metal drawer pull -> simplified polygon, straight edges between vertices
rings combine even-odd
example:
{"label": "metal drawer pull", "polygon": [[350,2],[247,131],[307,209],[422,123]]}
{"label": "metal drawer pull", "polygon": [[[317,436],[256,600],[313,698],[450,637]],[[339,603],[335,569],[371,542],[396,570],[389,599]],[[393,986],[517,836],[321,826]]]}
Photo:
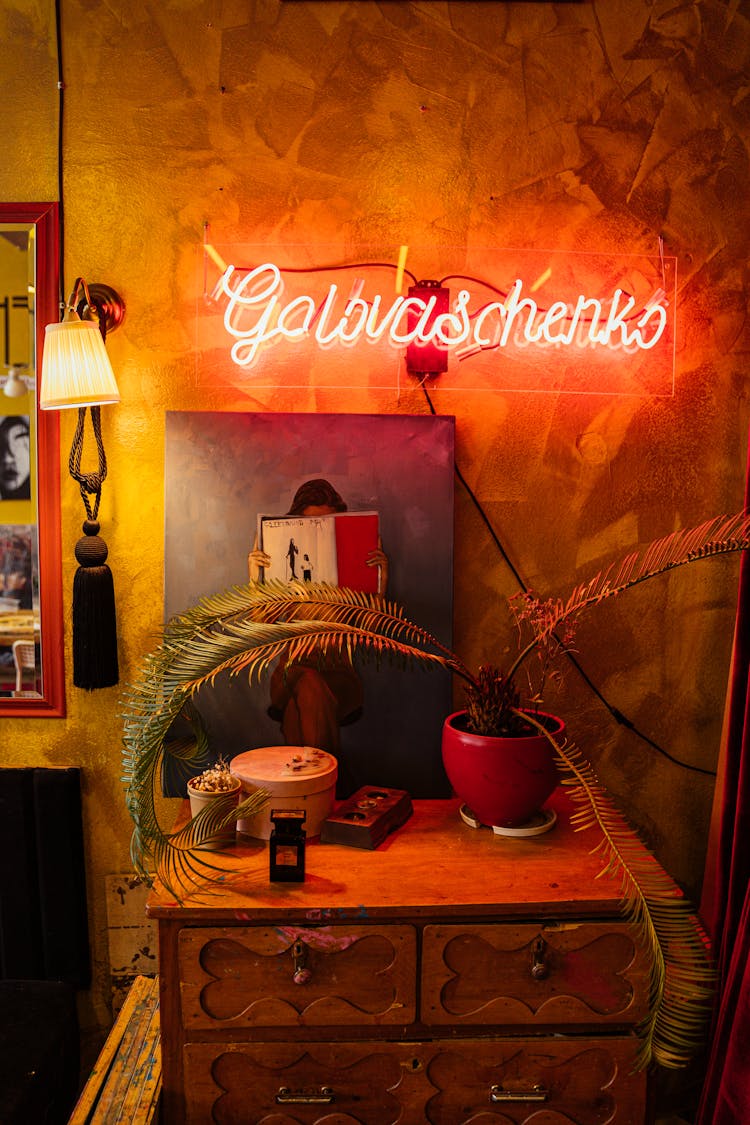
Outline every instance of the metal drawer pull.
{"label": "metal drawer pull", "polygon": [[306,1089],[292,1090],[287,1087],[280,1087],[275,1098],[276,1104],[332,1104],[335,1099],[334,1091],[331,1087],[322,1086],[317,1093],[314,1089]]}
{"label": "metal drawer pull", "polygon": [[509,1102],[544,1102],[548,1100],[549,1095],[549,1091],[539,1084],[535,1084],[530,1090],[522,1091],[524,1090],[515,1091],[505,1090],[501,1085],[493,1085],[490,1089],[490,1100],[492,1103]]}
{"label": "metal drawer pull", "polygon": [[293,980],[295,984],[300,985],[308,984],[312,977],[312,972],[307,966],[307,960],[308,950],[306,944],[298,938],[292,946],[293,968]]}
{"label": "metal drawer pull", "polygon": [[542,937],[539,937],[534,946],[532,954],[532,959],[531,974],[533,979],[538,980],[543,980],[547,978],[549,972],[549,968],[545,960],[546,950],[546,943]]}

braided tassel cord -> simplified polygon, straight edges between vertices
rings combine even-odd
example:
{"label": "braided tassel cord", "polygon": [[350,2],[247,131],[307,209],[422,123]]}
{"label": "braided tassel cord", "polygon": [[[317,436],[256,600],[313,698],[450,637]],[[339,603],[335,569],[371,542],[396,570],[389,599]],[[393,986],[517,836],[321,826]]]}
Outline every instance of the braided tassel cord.
{"label": "braided tassel cord", "polygon": [[86,408],[80,408],[78,423],[69,462],[70,474],[78,481],[88,517],[82,527],[84,535],[76,544],[75,555],[79,565],[74,578],[72,619],[73,629],[73,683],[77,687],[89,690],[117,685],[119,681],[116,612],[113,576],[107,563],[108,547],[99,535],[100,525],[97,519],[102,485],[107,469],[101,434],[99,406],[91,409],[92,422],[98,450],[99,465],[97,473],[81,473],[80,469]]}

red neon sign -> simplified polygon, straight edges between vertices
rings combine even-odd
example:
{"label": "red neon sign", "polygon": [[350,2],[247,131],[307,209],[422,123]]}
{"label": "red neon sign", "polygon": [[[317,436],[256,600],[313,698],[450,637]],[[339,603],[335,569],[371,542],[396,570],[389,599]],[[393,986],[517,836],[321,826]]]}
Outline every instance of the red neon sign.
{"label": "red neon sign", "polygon": [[[440,389],[553,389],[595,393],[672,393],[675,285],[673,264],[637,258],[637,267],[624,258],[621,268],[612,257],[593,255],[543,255],[554,264],[540,273],[532,252],[515,252],[519,262],[504,287],[466,274],[412,285],[406,294],[389,291],[382,264],[356,266],[355,284],[336,271],[346,267],[284,269],[268,259],[248,267],[225,266],[213,292],[229,361],[251,379],[266,378],[280,350],[306,357],[318,374],[321,362],[311,358],[315,351],[358,351],[357,364],[366,348],[397,350],[405,359],[405,372],[436,378]],[[568,385],[560,386],[561,370]]]}
{"label": "red neon sign", "polygon": [[330,283],[322,301],[307,293],[285,300],[282,273],[276,265],[267,262],[247,271],[228,266],[219,283],[219,292],[227,299],[223,322],[228,335],[235,340],[230,349],[233,362],[242,368],[254,364],[263,346],[280,338],[290,342],[309,336],[323,349],[335,343],[348,346],[364,341],[375,343],[384,338],[395,348],[415,343],[441,346],[451,351],[461,347],[477,349],[554,345],[562,347],[650,350],[659,342],[668,323],[663,290],[644,307],[637,310],[635,298],[617,287],[608,299],[577,294],[574,304],[556,299],[545,309],[523,291],[523,280],[515,279],[506,300],[477,305],[470,290],[459,289],[451,312],[435,314],[437,297],[397,296],[389,301],[378,292],[368,297],[345,295],[336,283]]}

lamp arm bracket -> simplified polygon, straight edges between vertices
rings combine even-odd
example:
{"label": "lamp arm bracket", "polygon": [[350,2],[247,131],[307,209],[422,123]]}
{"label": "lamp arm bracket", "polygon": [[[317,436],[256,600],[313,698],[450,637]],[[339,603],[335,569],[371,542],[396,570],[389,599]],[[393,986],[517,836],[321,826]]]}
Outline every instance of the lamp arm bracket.
{"label": "lamp arm bracket", "polygon": [[125,303],[115,289],[103,283],[93,283],[89,285],[83,277],[77,277],[74,285],[66,309],[77,313],[82,319],[98,321],[102,334],[105,339],[107,334],[119,327],[125,316]]}

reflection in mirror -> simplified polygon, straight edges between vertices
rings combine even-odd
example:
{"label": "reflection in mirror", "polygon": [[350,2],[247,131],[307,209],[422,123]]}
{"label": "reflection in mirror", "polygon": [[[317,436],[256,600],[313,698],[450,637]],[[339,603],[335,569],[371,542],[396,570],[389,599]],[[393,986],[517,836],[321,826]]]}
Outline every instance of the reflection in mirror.
{"label": "reflection in mirror", "polygon": [[38,385],[44,324],[58,319],[57,266],[57,204],[0,204],[0,715],[59,716],[64,714],[64,693],[59,532],[59,478],[57,417],[38,412]]}

